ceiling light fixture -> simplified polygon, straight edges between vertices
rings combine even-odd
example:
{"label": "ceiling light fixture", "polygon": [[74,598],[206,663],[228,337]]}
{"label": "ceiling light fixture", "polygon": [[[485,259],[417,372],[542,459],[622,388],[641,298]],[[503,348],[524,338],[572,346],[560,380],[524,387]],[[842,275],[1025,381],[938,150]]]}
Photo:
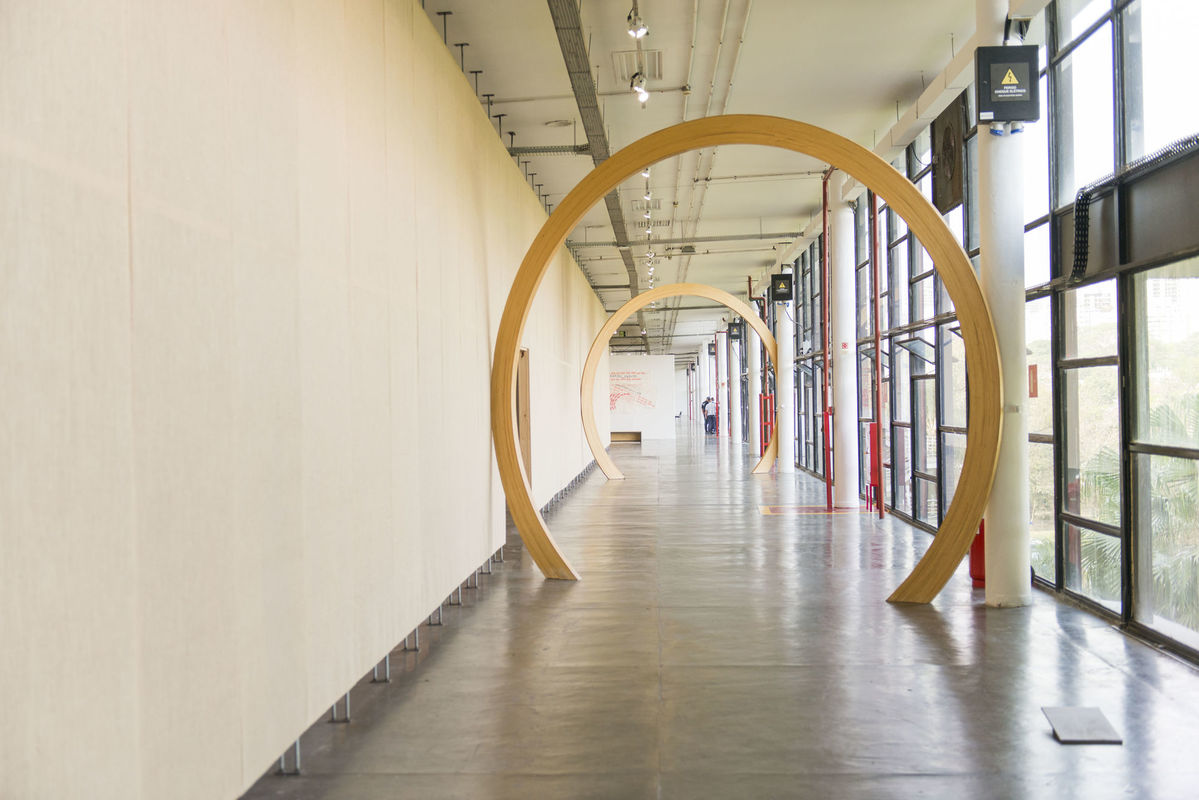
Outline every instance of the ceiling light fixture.
{"label": "ceiling light fixture", "polygon": [[630,90],[636,94],[639,102],[644,103],[649,99],[649,93],[646,87],[646,77],[640,72],[636,72],[632,77],[630,84]]}
{"label": "ceiling light fixture", "polygon": [[641,172],[641,176],[648,179],[650,176],[650,167],[646,166]]}
{"label": "ceiling light fixture", "polygon": [[637,4],[635,1],[627,17],[628,28],[627,28],[629,36],[635,39],[640,39],[647,35],[648,29],[639,14]]}

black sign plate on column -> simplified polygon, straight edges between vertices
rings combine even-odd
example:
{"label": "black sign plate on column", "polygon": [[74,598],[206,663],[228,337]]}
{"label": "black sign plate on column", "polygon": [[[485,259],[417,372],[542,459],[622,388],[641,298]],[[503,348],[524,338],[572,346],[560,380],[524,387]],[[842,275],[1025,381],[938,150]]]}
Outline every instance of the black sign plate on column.
{"label": "black sign plate on column", "polygon": [[1039,96],[1039,70],[1038,47],[1034,45],[1016,46],[981,47],[976,50],[976,77],[978,122],[1034,122],[1039,120],[1040,109]]}
{"label": "black sign plate on column", "polygon": [[770,287],[772,302],[783,302],[793,300],[793,276],[788,273],[771,275],[771,282]]}

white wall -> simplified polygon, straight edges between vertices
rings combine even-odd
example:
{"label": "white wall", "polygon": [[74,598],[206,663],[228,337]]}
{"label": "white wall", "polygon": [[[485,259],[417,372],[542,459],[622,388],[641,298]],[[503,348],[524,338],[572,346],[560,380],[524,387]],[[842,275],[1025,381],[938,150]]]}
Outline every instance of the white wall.
{"label": "white wall", "polygon": [[675,388],[674,391],[674,412],[684,420],[688,419],[689,394],[688,387],[688,373],[686,367],[675,368],[674,377]]}
{"label": "white wall", "polygon": [[612,431],[640,432],[643,439],[675,439],[675,392],[674,357],[670,355],[622,355],[609,355],[610,422]]}
{"label": "white wall", "polygon": [[[0,706],[0,797],[209,798],[237,796],[305,729],[503,542],[502,498],[488,430],[491,344],[511,277],[544,216],[446,48],[414,0],[266,0],[254,3],[142,0],[24,0],[0,4],[0,474]],[[535,495],[547,498],[590,461],[578,420],[578,377],[586,349],[605,315],[565,253],[544,282],[525,340],[532,354]]]}

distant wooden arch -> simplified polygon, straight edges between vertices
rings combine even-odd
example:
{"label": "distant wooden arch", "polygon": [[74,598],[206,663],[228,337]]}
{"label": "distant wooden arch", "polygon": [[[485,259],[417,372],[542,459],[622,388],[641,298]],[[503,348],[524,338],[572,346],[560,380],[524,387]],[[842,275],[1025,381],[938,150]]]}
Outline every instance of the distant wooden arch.
{"label": "distant wooden arch", "polygon": [[[777,344],[770,330],[752,308],[727,292],[703,284],[681,283],[662,286],[635,296],[614,312],[595,338],[586,359],[580,385],[580,405],[583,426],[587,441],[598,466],[609,480],[622,480],[624,476],[606,451],[596,426],[594,404],[596,374],[599,362],[613,334],[631,315],[651,302],[677,296],[694,296],[720,303],[744,318],[761,338],[771,360],[775,374],[775,386],[779,385],[777,350]],[[777,434],[772,430],[772,438],[761,458],[751,472],[758,474],[769,472],[777,455]]]}
{"label": "distant wooden arch", "polygon": [[568,235],[595,203],[628,178],[647,166],[691,150],[737,144],[770,146],[809,155],[840,169],[877,193],[907,224],[929,254],[956,309],[970,378],[966,453],[956,490],[938,533],[912,572],[889,598],[890,602],[929,603],[949,580],[969,548],[990,494],[1001,432],[1002,388],[998,350],[992,318],[969,260],[933,206],[905,177],[871,151],[829,131],[793,120],[761,115],[726,115],[691,120],[650,134],[613,155],[594,169],[558,205],[531,244],[513,282],[498,329],[492,375],[491,419],[498,469],[511,513],[528,553],[547,578],[574,580],[579,577],[556,545],[533,502],[518,451],[515,410],[515,380],[521,336],[539,284]]}

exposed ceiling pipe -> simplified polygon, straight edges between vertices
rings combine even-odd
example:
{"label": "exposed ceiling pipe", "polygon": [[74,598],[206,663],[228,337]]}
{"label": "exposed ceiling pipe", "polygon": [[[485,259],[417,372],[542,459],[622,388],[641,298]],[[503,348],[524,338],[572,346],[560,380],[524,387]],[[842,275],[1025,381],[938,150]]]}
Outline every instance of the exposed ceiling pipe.
{"label": "exposed ceiling pipe", "polygon": [[[601,112],[582,25],[578,0],[547,0],[586,137],[594,164],[598,166],[610,156],[609,145]],[[624,246],[621,253],[629,278],[629,289],[632,297],[641,293],[640,282],[631,253],[627,247],[629,240],[618,193],[615,189],[606,195],[604,200],[616,240]],[[644,317],[639,311],[638,320],[644,329]],[[649,352],[648,340],[644,349]]]}
{"label": "exposed ceiling pipe", "polygon": [[[710,178],[714,169],[716,149],[712,147],[707,158],[707,169],[702,179],[698,176],[702,159],[697,157],[696,164],[695,181],[698,186],[699,206],[694,205],[695,190],[692,191],[688,212],[693,234],[698,228],[699,221],[702,214]],[[728,102],[731,96],[753,6],[753,0],[746,0],[744,16],[739,34],[727,83],[720,104],[719,115],[727,111]],[[726,0],[722,16],[721,33],[713,68],[713,76],[704,115],[709,116],[712,112],[712,107],[715,94],[715,84],[728,21],[730,0]],[[690,265],[689,258],[680,268],[679,281],[685,281]],[[668,330],[673,330],[675,319],[671,319],[668,325]]]}

